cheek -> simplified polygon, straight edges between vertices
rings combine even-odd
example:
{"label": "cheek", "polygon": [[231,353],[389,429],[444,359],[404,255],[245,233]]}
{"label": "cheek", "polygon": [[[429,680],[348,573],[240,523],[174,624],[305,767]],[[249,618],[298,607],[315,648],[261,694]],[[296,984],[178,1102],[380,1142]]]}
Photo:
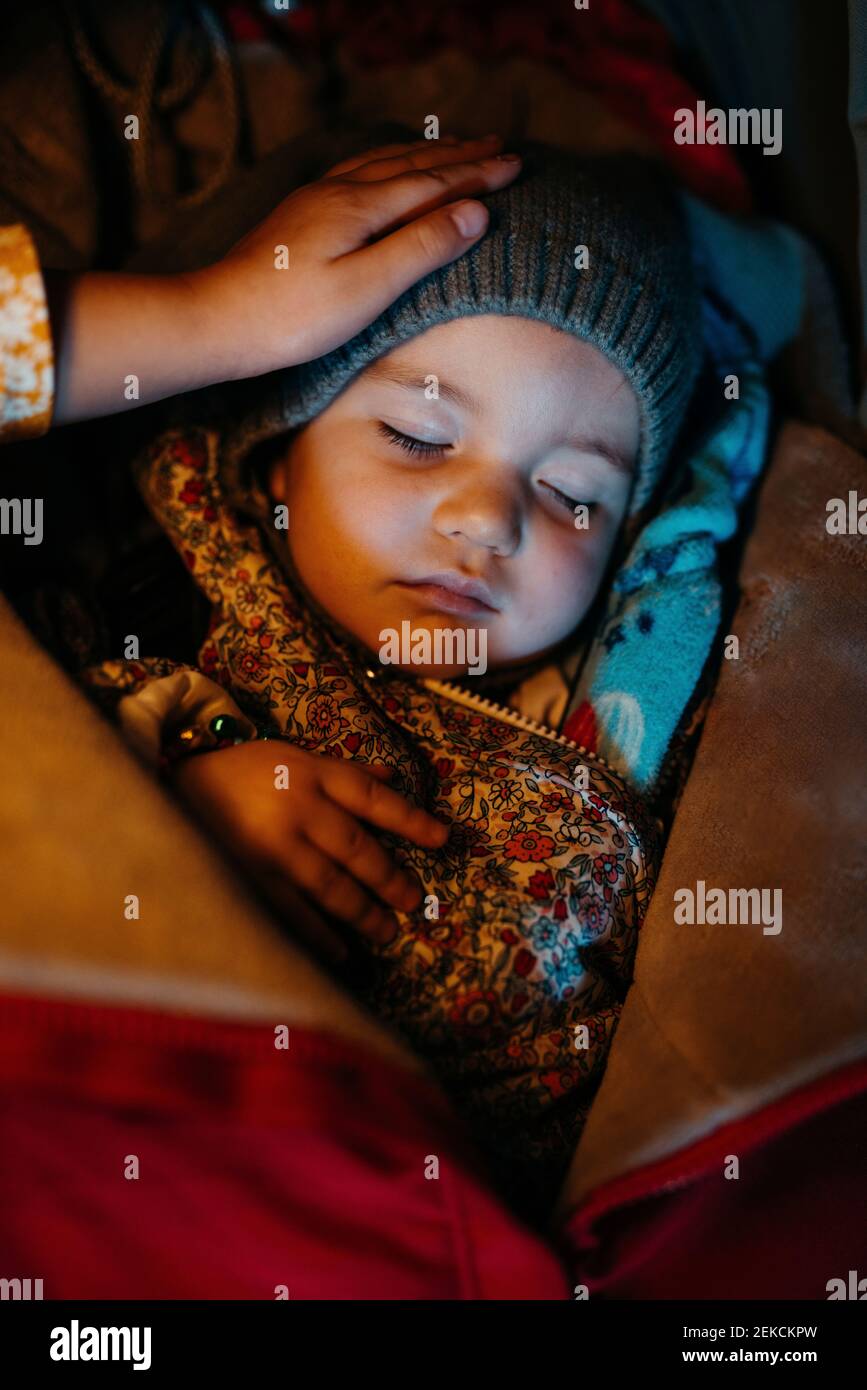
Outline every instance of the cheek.
{"label": "cheek", "polygon": [[568,527],[551,526],[538,536],[532,550],[524,558],[514,591],[519,599],[508,626],[513,638],[520,633],[521,643],[542,646],[561,640],[582,621],[594,599],[604,572],[611,545],[610,532],[605,528],[588,532],[570,531]]}
{"label": "cheek", "polygon": [[544,600],[550,608],[577,608],[595,588],[601,575],[609,548],[606,537],[557,526],[540,537],[533,554],[527,556],[528,589],[533,593],[536,604]]}
{"label": "cheek", "polygon": [[413,490],[408,478],[390,469],[379,460],[370,461],[359,473],[351,522],[362,535],[362,543],[374,550],[389,540],[395,541],[413,534],[420,514],[424,511],[424,496],[421,488]]}
{"label": "cheek", "polygon": [[326,567],[335,559],[345,566],[351,554],[359,561],[366,557],[372,567],[387,554],[388,545],[398,540],[411,529],[411,499],[402,495],[388,469],[379,460],[367,458],[356,449],[351,451],[335,450],[297,459],[288,483],[290,537],[293,553],[305,555],[319,567]]}

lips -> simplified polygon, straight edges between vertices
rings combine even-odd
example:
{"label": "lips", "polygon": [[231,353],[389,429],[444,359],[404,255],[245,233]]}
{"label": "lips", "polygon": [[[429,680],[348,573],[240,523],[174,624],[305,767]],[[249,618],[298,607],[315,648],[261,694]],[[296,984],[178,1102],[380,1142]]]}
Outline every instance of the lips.
{"label": "lips", "polygon": [[416,591],[419,597],[427,600],[433,606],[460,613],[478,613],[499,611],[489,588],[481,580],[470,579],[453,572],[438,572],[409,581],[399,581],[402,586]]}

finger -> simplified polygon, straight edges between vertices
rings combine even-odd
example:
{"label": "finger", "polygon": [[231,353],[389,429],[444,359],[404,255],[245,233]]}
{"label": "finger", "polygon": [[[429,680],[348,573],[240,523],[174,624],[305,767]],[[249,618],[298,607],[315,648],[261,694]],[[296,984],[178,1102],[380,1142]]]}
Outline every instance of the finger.
{"label": "finger", "polygon": [[480,201],[464,200],[445,209],[439,209],[392,233],[381,241],[350,253],[354,286],[363,285],[369,287],[370,297],[355,304],[359,328],[369,323],[420,279],[461,256],[480,239],[489,225],[489,212]]}
{"label": "finger", "polygon": [[284,917],[302,941],[334,963],[343,963],[349,955],[348,946],[334,927],[328,924],[323,916],[280,869],[261,869],[256,876],[262,890],[274,908]]}
{"label": "finger", "polygon": [[290,878],[321,908],[377,941],[386,942],[394,936],[396,925],[393,917],[370,896],[350,874],[328,854],[324,853],[303,836],[294,842]]}
{"label": "finger", "polygon": [[323,769],[322,786],[327,796],[341,807],[361,819],[400,836],[424,847],[440,848],[448,837],[448,827],[420,807],[416,807],[392,788],[346,764],[337,764],[330,760],[329,765]]}
{"label": "finger", "polygon": [[328,856],[339,855],[340,864],[360,883],[375,893],[383,902],[400,911],[411,912],[419,906],[423,896],[419,886],[412,876],[400,868],[370,832],[354,816],[330,803],[305,825],[305,837]]}
{"label": "finger", "polygon": [[411,142],[394,143],[366,150],[346,158],[328,170],[321,177],[325,179],[334,177],[343,176],[359,168],[372,161],[402,154],[420,147],[430,142],[420,140]]}
{"label": "finger", "polygon": [[364,764],[364,770],[384,781],[389,781],[394,773],[394,769],[383,764]]}
{"label": "finger", "polygon": [[[428,147],[433,143],[446,144],[451,147],[462,143],[456,136],[442,136],[437,143],[424,139],[412,142],[394,143],[374,148],[346,158],[328,170],[322,177],[327,178],[345,175],[372,161],[399,155],[419,148]],[[491,143],[501,136],[484,137]]]}
{"label": "finger", "polygon": [[353,181],[371,181],[389,178],[417,169],[436,167],[461,161],[467,162],[495,155],[502,138],[497,136],[463,142],[459,144],[442,146],[442,142],[428,142],[403,152],[396,152],[390,157],[382,157],[361,166],[352,173]]}
{"label": "finger", "polygon": [[383,234],[409,221],[457,199],[494,191],[513,179],[521,168],[521,158],[517,154],[505,153],[489,157],[436,164],[425,168],[409,169],[390,178],[350,183],[357,219],[366,225],[364,229],[369,237]]}
{"label": "finger", "polygon": [[[420,279],[452,261],[469,249],[487,230],[490,215],[484,204],[476,200],[464,199],[413,220],[379,240],[344,254],[331,264],[336,268],[345,262],[354,298],[352,319],[364,326]],[[482,164],[476,166],[479,181],[484,181],[488,190],[504,185],[516,175],[519,165],[505,163],[491,171]],[[390,221],[384,205],[377,208],[376,222]],[[392,182],[400,184],[403,178],[392,181],[378,182],[371,188],[384,191]],[[427,179],[431,171],[421,171],[405,177],[413,179]],[[405,196],[401,196],[390,206],[407,208]],[[366,298],[358,299],[358,285],[366,286]],[[467,188],[467,175],[454,187]],[[441,202],[447,195],[443,193],[438,195]],[[411,212],[422,211],[417,205]]]}

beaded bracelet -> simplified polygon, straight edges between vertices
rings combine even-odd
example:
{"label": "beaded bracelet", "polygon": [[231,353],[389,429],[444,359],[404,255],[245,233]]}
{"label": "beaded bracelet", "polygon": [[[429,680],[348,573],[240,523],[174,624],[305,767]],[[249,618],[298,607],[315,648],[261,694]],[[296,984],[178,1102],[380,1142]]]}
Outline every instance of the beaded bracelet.
{"label": "beaded bracelet", "polygon": [[164,771],[183,758],[201,753],[238,745],[252,740],[255,735],[246,733],[237,719],[232,715],[220,714],[213,717],[206,726],[194,724],[184,725],[169,735],[162,746],[159,762],[160,770]]}

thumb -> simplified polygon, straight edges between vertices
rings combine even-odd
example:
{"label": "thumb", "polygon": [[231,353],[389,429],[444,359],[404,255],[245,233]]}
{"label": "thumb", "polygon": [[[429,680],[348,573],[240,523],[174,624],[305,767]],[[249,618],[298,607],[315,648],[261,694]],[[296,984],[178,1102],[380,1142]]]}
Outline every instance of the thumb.
{"label": "thumb", "polygon": [[409,223],[375,243],[354,253],[351,258],[354,267],[361,273],[359,280],[376,287],[376,297],[382,301],[379,312],[424,276],[457,258],[481,237],[488,227],[489,211],[481,201],[462,200],[437,209]]}

